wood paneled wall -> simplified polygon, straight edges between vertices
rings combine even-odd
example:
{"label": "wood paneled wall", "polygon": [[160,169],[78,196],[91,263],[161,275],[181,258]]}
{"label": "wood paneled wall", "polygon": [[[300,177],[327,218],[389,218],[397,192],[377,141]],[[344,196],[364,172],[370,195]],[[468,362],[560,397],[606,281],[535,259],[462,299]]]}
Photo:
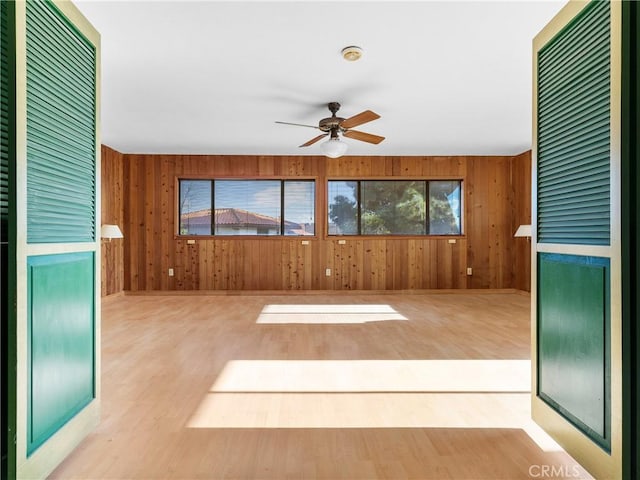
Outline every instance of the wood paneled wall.
{"label": "wood paneled wall", "polygon": [[[101,224],[116,224],[123,230],[124,211],[123,194],[124,185],[123,180],[124,170],[123,155],[104,144],[101,149]],[[124,242],[127,238],[108,241],[102,241],[101,256],[102,265],[101,276],[101,292],[103,297],[109,295],[122,292],[124,288]]]}
{"label": "wood paneled wall", "polygon": [[[527,151],[513,159],[511,171],[512,224],[511,229],[514,234],[520,225],[531,224],[531,196],[532,192],[531,171],[531,152]],[[531,238],[514,238],[514,244],[512,271],[512,282],[513,288],[530,292],[531,284]]]}
{"label": "wood paneled wall", "polygon": [[[524,288],[524,266],[530,260],[521,239],[514,239],[513,233],[530,209],[530,190],[524,191],[523,186],[530,185],[530,157],[526,154],[516,156],[458,157],[344,157],[337,159],[302,156],[229,156],[132,155],[124,154],[124,289],[134,291],[171,290],[362,290],[480,288]],[[198,238],[194,245],[176,236],[176,178],[193,175],[245,177],[275,176],[316,178],[321,197],[316,215],[318,237],[303,246],[300,238]],[[448,238],[348,238],[345,245],[338,244],[338,238],[325,236],[326,212],[324,194],[326,178],[360,178],[364,177],[386,178],[419,177],[447,178],[458,177],[464,180],[464,234],[451,244]],[[467,266],[473,269],[471,277],[466,274]],[[174,269],[174,277],[168,275],[169,267]],[[331,269],[331,276],[324,276],[327,268]]]}

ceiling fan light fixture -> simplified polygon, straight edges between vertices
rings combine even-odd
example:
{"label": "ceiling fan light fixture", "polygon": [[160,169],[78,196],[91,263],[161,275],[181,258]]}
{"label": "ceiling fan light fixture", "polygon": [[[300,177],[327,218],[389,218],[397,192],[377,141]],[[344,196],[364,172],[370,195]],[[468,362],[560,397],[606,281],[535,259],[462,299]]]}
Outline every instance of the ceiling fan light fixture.
{"label": "ceiling fan light fixture", "polygon": [[363,51],[360,47],[356,46],[348,46],[343,48],[341,52],[344,59],[351,62],[359,60],[361,58]]}
{"label": "ceiling fan light fixture", "polygon": [[321,148],[325,156],[332,158],[336,158],[340,157],[345,154],[348,148],[348,144],[342,141],[338,137],[332,138],[321,144]]}

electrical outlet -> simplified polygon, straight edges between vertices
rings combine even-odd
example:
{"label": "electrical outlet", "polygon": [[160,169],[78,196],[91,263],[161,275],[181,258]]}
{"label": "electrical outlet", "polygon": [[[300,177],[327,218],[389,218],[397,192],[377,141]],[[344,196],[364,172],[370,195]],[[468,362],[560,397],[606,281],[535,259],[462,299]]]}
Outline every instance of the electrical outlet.
{"label": "electrical outlet", "polygon": [[457,240],[455,239],[449,239],[448,242],[450,244],[456,244],[457,242]]}
{"label": "electrical outlet", "polygon": [[341,240],[338,241],[339,246],[340,245],[344,245],[346,244],[346,240],[341,239]]}
{"label": "electrical outlet", "polygon": [[330,275],[331,277],[331,270],[330,268],[326,268],[325,273],[325,275],[329,277]]}
{"label": "electrical outlet", "polygon": [[172,277],[173,275],[174,277],[174,270],[173,268],[169,268],[168,271],[168,275]]}
{"label": "electrical outlet", "polygon": [[467,275],[470,276],[473,274],[472,268],[470,267],[468,267],[467,270]]}
{"label": "electrical outlet", "polygon": [[303,245],[309,245],[309,241],[307,240],[302,240],[301,243]]}
{"label": "electrical outlet", "polygon": [[194,239],[188,239],[187,242],[187,244],[191,245],[196,243],[196,240]]}

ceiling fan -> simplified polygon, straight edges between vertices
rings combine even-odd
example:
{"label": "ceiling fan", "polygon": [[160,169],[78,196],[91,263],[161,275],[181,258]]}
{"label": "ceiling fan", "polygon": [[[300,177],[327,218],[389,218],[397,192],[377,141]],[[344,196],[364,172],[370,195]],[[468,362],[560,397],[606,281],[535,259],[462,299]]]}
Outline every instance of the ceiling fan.
{"label": "ceiling fan", "polygon": [[306,147],[312,145],[325,137],[329,137],[328,141],[322,144],[322,149],[326,156],[333,158],[339,157],[345,153],[348,145],[340,140],[339,135],[350,138],[374,144],[378,144],[386,138],[384,137],[354,130],[352,128],[380,118],[379,115],[369,110],[364,111],[347,119],[336,116],[337,111],[341,108],[339,102],[329,102],[327,108],[331,111],[332,116],[320,120],[318,126],[278,121],[274,123],[289,125],[300,126],[318,129],[325,132],[299,146]]}

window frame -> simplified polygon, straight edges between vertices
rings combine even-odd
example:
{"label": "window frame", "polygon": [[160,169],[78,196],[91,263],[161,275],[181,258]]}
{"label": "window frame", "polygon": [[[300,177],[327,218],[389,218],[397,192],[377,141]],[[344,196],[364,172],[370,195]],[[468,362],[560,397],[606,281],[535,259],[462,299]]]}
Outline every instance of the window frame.
{"label": "window frame", "polygon": [[[328,240],[369,239],[457,239],[466,237],[465,220],[466,220],[465,207],[465,186],[466,178],[461,175],[444,175],[440,176],[408,176],[364,177],[351,177],[339,176],[326,178],[324,194],[325,198],[324,207],[324,238]],[[448,181],[456,181],[460,182],[460,233],[454,234],[382,234],[378,235],[374,234],[366,234],[362,233],[361,217],[361,183],[369,181],[419,181],[427,183],[426,188],[427,202],[430,196],[429,182]],[[342,235],[329,233],[329,182],[357,182],[358,199],[357,218],[357,234],[348,234]],[[429,222],[429,204],[427,203],[426,207],[427,214],[425,222],[428,230]]]}
{"label": "window frame", "polygon": [[[221,240],[242,239],[263,239],[280,240],[284,239],[303,240],[318,239],[319,183],[317,176],[254,176],[244,177],[236,175],[231,176],[203,174],[187,174],[175,176],[174,189],[175,187],[174,204],[175,211],[174,218],[174,240],[204,240],[217,239]],[[214,235],[215,226],[214,217],[215,181],[223,181],[281,181],[281,187],[280,202],[281,216],[280,233],[273,235],[248,235],[244,234],[232,235]],[[212,210],[211,233],[207,235],[180,234],[181,217],[180,204],[181,181],[211,181],[211,206]],[[313,204],[314,210],[314,235],[284,235],[284,214],[285,192],[284,185],[286,181],[299,182],[313,182],[314,186]]]}

